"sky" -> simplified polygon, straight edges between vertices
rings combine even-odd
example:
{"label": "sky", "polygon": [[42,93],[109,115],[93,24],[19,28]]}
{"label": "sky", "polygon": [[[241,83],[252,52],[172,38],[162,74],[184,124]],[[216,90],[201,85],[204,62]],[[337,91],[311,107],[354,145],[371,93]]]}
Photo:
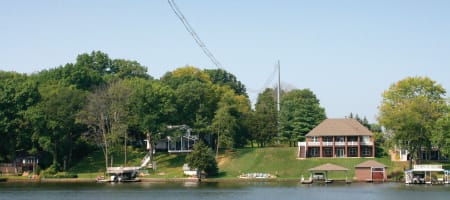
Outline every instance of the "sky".
{"label": "sky", "polygon": [[[450,90],[450,7],[450,1],[382,0],[373,1],[349,0],[233,0],[221,1],[199,0],[174,0],[198,35],[227,71],[235,75],[247,88],[252,104],[256,102],[257,94],[267,87],[275,87],[274,71],[276,63],[280,61],[282,87],[292,89],[311,89],[317,96],[325,110],[328,118],[343,118],[351,113],[366,117],[370,122],[375,123],[382,98],[381,94],[397,81],[412,76],[427,76],[443,86],[446,90]],[[120,58],[137,61],[148,68],[148,73],[155,78],[159,78],[167,72],[188,65],[204,69],[216,68],[195,42],[171,9],[167,0],[134,0],[130,1],[114,0],[46,0],[34,1],[18,0],[12,1],[0,0],[0,70],[32,73],[70,63],[74,63],[77,55],[98,50],[107,53],[112,60]]]}

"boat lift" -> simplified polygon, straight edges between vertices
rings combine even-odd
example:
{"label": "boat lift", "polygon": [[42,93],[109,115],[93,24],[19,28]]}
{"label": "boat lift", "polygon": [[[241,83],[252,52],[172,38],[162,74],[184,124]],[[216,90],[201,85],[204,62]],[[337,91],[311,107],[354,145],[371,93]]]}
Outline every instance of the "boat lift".
{"label": "boat lift", "polygon": [[[408,184],[449,184],[450,182],[450,170],[446,170],[442,168],[442,165],[415,165],[414,164],[413,169],[407,170],[405,172],[405,183]],[[431,176],[433,172],[438,173],[440,172],[443,173],[443,177],[442,177],[435,179]]]}

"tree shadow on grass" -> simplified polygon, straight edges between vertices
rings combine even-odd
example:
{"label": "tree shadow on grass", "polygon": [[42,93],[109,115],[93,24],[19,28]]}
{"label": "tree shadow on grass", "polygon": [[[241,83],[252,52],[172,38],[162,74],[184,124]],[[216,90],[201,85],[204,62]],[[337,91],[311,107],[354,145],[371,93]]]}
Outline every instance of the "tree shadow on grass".
{"label": "tree shadow on grass", "polygon": [[213,178],[223,178],[227,176],[227,172],[222,171],[218,171],[220,172],[217,174],[218,175]]}

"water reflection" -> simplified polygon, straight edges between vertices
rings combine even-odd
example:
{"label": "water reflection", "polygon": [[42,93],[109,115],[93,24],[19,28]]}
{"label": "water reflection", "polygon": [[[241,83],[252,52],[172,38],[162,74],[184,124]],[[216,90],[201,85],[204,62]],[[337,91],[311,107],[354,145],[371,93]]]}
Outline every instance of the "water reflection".
{"label": "water reflection", "polygon": [[243,199],[247,200],[292,199],[331,199],[335,200],[362,199],[366,200],[377,199],[415,199],[419,200],[428,199],[447,199],[450,194],[450,186],[446,185],[431,186],[423,185],[405,185],[401,183],[394,183],[374,184],[364,183],[342,184],[316,185],[303,185],[299,183],[250,182],[210,183],[205,183],[188,182],[184,183],[127,183],[109,184],[85,183],[0,183],[0,199],[30,199],[37,200],[70,199],[105,199],[109,200],[122,199],[160,199],[169,200],[174,199],[193,200],[212,199],[216,200],[229,199],[238,200]]}

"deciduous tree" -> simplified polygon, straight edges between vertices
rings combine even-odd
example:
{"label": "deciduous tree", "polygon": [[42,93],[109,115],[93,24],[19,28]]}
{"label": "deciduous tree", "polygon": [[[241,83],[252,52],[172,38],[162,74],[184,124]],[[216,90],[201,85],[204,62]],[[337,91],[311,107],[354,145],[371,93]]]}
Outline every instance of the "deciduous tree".
{"label": "deciduous tree", "polygon": [[395,144],[402,148],[407,149],[410,153],[411,161],[419,158],[420,153],[423,148],[431,148],[431,137],[437,122],[441,117],[445,116],[445,102],[444,97],[446,93],[445,89],[434,81],[426,77],[408,77],[390,86],[390,88],[383,93],[383,99],[379,108],[380,112],[378,119],[381,125],[385,127],[388,132],[392,132]]}
{"label": "deciduous tree", "polygon": [[30,124],[28,124],[24,117],[25,111],[39,101],[40,96],[36,82],[32,80],[25,75],[13,72],[6,72],[0,71],[0,148],[0,161],[13,161],[16,157],[16,153],[27,153],[31,147],[31,143]]}
{"label": "deciduous tree", "polygon": [[96,90],[92,94],[88,96],[88,103],[79,114],[78,119],[89,127],[89,135],[102,150],[105,160],[105,167],[108,166],[109,157],[114,147],[118,145],[122,138],[126,140],[129,119],[128,100],[130,94],[130,90],[122,81],[118,81],[104,87],[101,87]]}
{"label": "deciduous tree", "polygon": [[52,164],[57,171],[64,161],[70,164],[74,147],[74,143],[80,134],[80,125],[76,121],[76,115],[85,103],[85,94],[84,92],[73,87],[67,87],[60,85],[42,85],[40,88],[40,92],[42,97],[41,101],[36,105],[27,110],[26,117],[33,125],[33,138],[39,145],[42,149],[52,155]]}

